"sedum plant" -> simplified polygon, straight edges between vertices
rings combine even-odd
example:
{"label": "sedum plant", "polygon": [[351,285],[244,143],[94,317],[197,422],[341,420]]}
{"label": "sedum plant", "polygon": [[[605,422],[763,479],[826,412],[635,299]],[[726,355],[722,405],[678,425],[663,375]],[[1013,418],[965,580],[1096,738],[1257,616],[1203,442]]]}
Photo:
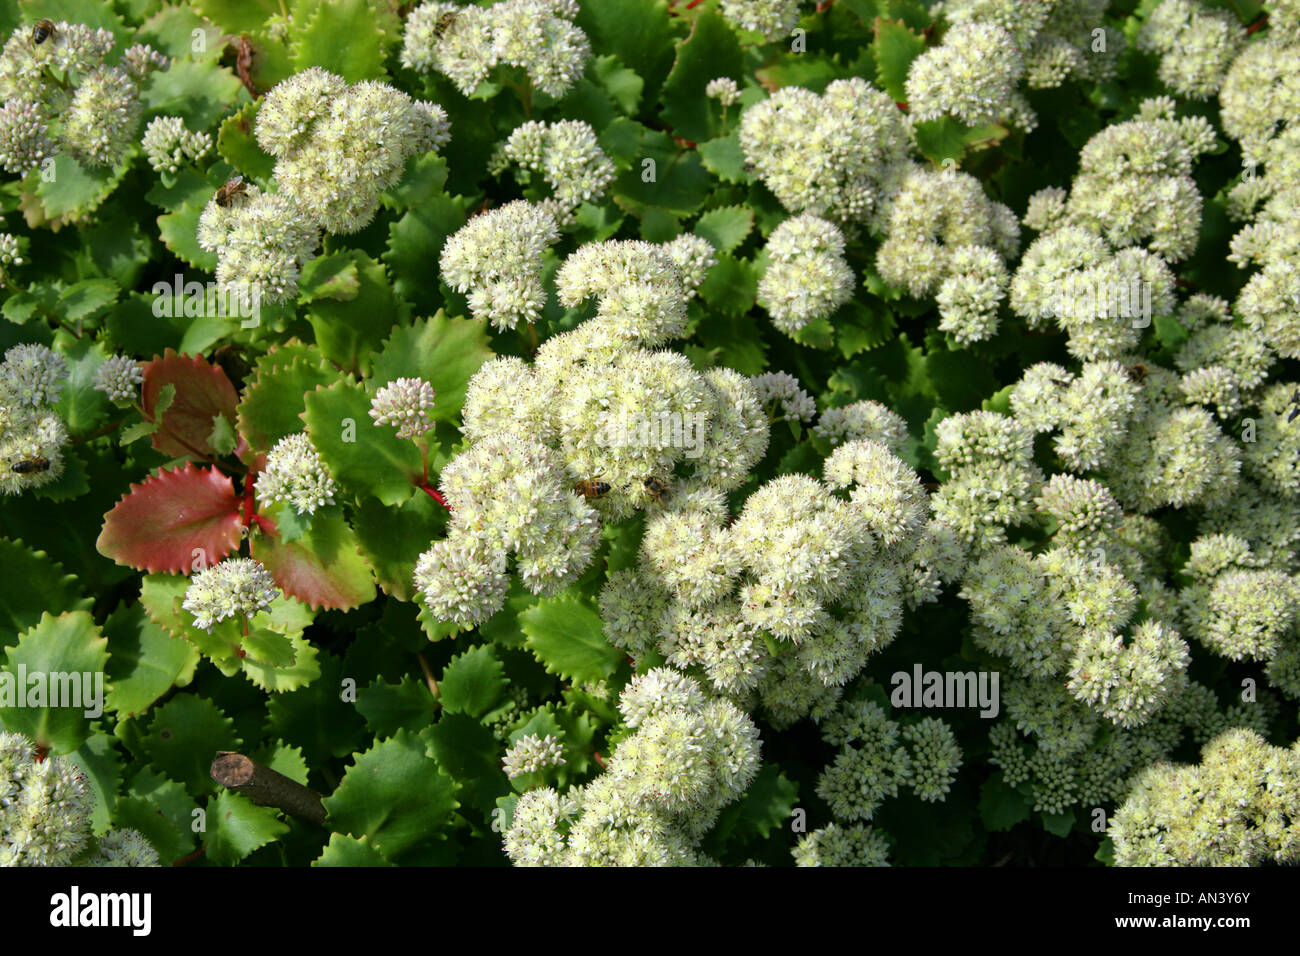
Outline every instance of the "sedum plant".
{"label": "sedum plant", "polygon": [[[0,862],[7,865],[342,866],[561,865],[880,866],[1293,864],[1300,656],[1300,303],[1298,289],[1300,6],[1291,0],[837,2],[590,0],[291,0],[278,4],[0,2]],[[79,675],[80,707],[11,693],[20,675]],[[234,767],[280,776],[269,804],[230,785]]]}

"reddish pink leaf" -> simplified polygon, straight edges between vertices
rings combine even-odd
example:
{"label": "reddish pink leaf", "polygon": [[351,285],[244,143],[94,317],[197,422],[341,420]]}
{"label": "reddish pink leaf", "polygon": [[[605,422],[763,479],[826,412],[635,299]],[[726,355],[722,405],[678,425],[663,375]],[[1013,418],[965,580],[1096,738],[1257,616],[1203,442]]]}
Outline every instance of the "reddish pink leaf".
{"label": "reddish pink leaf", "polygon": [[208,440],[213,428],[213,417],[221,413],[233,424],[236,418],[237,392],[221,368],[207,363],[201,356],[183,356],[168,348],[164,356],[156,358],[144,365],[142,403],[146,414],[152,418],[160,394],[164,385],[171,384],[177,389],[173,402],[162,415],[161,427],[152,436],[154,447],[164,454],[176,457],[199,458],[216,455]]}
{"label": "reddish pink leaf", "polygon": [[362,556],[354,532],[342,519],[317,516],[303,537],[288,543],[271,534],[258,534],[253,537],[250,549],[252,556],[265,566],[285,593],[305,602],[313,608],[350,609],[374,600],[376,596],[373,571]]}
{"label": "reddish pink leaf", "polygon": [[198,468],[189,463],[170,472],[163,469],[140,484],[134,485],[107,515],[96,547],[103,554],[118,563],[153,573],[190,573],[196,562],[195,550],[201,550],[203,565],[215,564],[238,546],[241,534],[240,500],[229,478],[212,468]]}

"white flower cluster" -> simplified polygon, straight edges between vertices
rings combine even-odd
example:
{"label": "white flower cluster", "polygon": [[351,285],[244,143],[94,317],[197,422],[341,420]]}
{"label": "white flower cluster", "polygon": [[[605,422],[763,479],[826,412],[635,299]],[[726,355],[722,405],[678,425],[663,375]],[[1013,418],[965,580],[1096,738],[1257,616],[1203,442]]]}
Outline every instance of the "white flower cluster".
{"label": "white flower cluster", "polygon": [[740,91],[734,79],[730,77],[719,77],[707,82],[705,92],[707,97],[718,100],[724,109],[733,105],[739,101]]}
{"label": "white flower cluster", "polygon": [[552,191],[552,196],[541,204],[562,227],[571,224],[582,202],[599,200],[616,175],[616,168],[600,147],[593,128],[583,121],[567,120],[550,123],[531,121],[516,127],[489,162],[489,171],[497,175],[514,162],[525,170],[540,174]]}
{"label": "white flower cluster", "polygon": [[30,25],[20,25],[9,38],[0,54],[0,162],[9,173],[25,174],[50,157],[65,151],[83,164],[94,167],[116,166],[135,143],[141,114],[140,89],[148,70],[165,66],[168,60],[145,46],[134,47],[117,67],[104,64],[115,43],[112,32],[59,20],[47,41],[34,45]]}
{"label": "white flower cluster", "polygon": [[0,732],[0,867],[103,866],[158,866],[158,854],[136,830],[111,830],[92,844],[90,823],[95,798],[85,774],[67,758],[49,754],[38,755],[31,742],[21,735]]}
{"label": "white flower cluster", "polygon": [[0,365],[0,494],[14,495],[55,482],[62,476],[65,467],[62,450],[69,440],[66,425],[55,408],[68,375],[67,361],[61,355],[42,345],[25,344],[11,347]]}
{"label": "white flower cluster", "polygon": [[1200,765],[1155,764],[1145,771],[1110,820],[1109,834],[1114,843],[1117,866],[1253,866],[1268,863],[1287,865],[1300,861],[1300,741],[1287,748],[1269,745],[1260,734],[1242,727],[1224,732],[1204,746]]}
{"label": "white flower cluster", "polygon": [[1205,99],[1219,91],[1229,67],[1238,54],[1246,38],[1245,30],[1236,15],[1226,10],[1207,8],[1197,0],[1164,0],[1152,12],[1138,34],[1137,43],[1140,49],[1160,54],[1159,79],[1174,92],[1191,98]]}
{"label": "white flower cluster", "polygon": [[469,306],[474,317],[488,319],[497,329],[513,329],[521,319],[530,324],[536,321],[547,298],[541,277],[544,254],[559,237],[559,231],[553,215],[547,209],[521,201],[515,201],[473,218],[447,240],[440,257],[442,279],[458,292],[469,293]]}
{"label": "white flower cluster", "polygon": [[645,348],[681,334],[689,291],[666,248],[643,242],[610,242],[584,246],[565,261],[556,279],[561,301],[574,305],[593,295],[598,301],[596,317],[543,343],[532,365],[507,356],[486,362],[469,382],[461,426],[470,444],[441,471],[440,487],[453,511],[446,538],[434,544],[418,565],[416,579],[428,606],[440,617],[466,625],[484,621],[502,607],[512,554],[523,584],[535,593],[552,593],[572,582],[589,563],[599,538],[599,516],[617,520],[676,496],[678,485],[729,490],[741,484],[767,447],[768,420],[748,379],[726,368],[699,373],[682,354]]}
{"label": "white flower cluster", "polygon": [[774,41],[789,36],[799,20],[800,0],[721,0],[721,12],[724,18],[739,30],[761,34],[768,41]]}
{"label": "white flower cluster", "polygon": [[237,616],[248,617],[270,608],[273,601],[280,596],[280,591],[269,571],[256,560],[248,558],[229,558],[194,575],[187,588],[182,607],[194,615],[195,626],[210,632],[217,623]]}
{"label": "white flower cluster", "polygon": [[1029,4],[1016,0],[946,0],[942,6],[943,17],[952,25],[984,23],[996,25],[1011,35],[1023,56],[1025,84],[1034,89],[1057,87],[1068,79],[1101,80],[1113,76],[1117,60],[1125,45],[1125,35],[1102,23],[1109,0],[1037,0]]}
{"label": "white flower cluster", "polygon": [[821,96],[798,86],[783,87],[767,99],[744,110],[738,137],[747,162],[782,204],[793,213],[809,213],[843,223],[877,223],[880,207],[894,191],[896,177],[912,165],[909,156],[913,141],[911,128],[888,95],[861,78],[832,81]]}
{"label": "white flower cluster", "polygon": [[844,827],[832,822],[801,837],[792,852],[796,865],[802,867],[828,866],[833,867],[879,867],[888,866],[889,843],[884,834],[867,824],[851,824]]}
{"label": "white flower cluster", "polygon": [[288,502],[299,515],[309,515],[327,504],[333,504],[337,486],[305,431],[284,437],[268,453],[265,469],[257,476],[255,487],[258,499],[263,503]]}
{"label": "white flower cluster", "polygon": [[924,52],[911,62],[906,82],[906,94],[911,116],[919,122],[951,116],[972,127],[1010,119],[1028,132],[1036,126],[1037,119],[1024,97],[1015,89],[1025,70],[1024,59],[1014,37],[1002,27],[990,22],[969,22],[952,27],[944,37],[943,43]]}
{"label": "white flower cluster", "polygon": [[274,177],[279,190],[319,227],[330,233],[355,233],[371,222],[378,208],[380,193],[400,180],[408,158],[444,146],[450,139],[447,117],[441,106],[413,99],[385,83],[367,80],[350,85],[341,77],[314,66],[280,82],[266,95],[258,112],[255,134],[260,147],[276,158]]}
{"label": "white flower cluster", "polygon": [[499,64],[522,68],[539,91],[560,99],[581,76],[591,52],[587,36],[572,22],[579,12],[577,0],[500,0],[488,6],[461,5],[443,0],[425,0],[406,20],[401,58],[403,66],[423,72],[438,71],[448,77],[462,94],[469,97]]}
{"label": "white flower cluster", "polygon": [[196,162],[208,153],[212,147],[211,137],[207,132],[187,130],[183,118],[176,116],[159,116],[150,121],[141,140],[141,146],[151,167],[155,172],[174,174],[183,166]]}
{"label": "white flower cluster", "polygon": [[907,435],[907,422],[903,417],[879,402],[871,400],[861,400],[848,405],[829,408],[822,412],[813,431],[815,435],[825,439],[833,446],[839,445],[843,442],[868,439],[880,443],[898,455],[902,452]]}
{"label": "white flower cluster", "polygon": [[775,326],[788,335],[793,335],[814,319],[828,318],[851,298],[855,284],[854,276],[844,257],[845,243],[842,232],[833,223],[806,213],[785,221],[773,231],[767,242],[766,252],[770,258],[769,264],[757,287],[757,301],[771,316]]}
{"label": "white flower cluster", "polygon": [[758,772],[760,743],[753,721],[726,699],[708,699],[696,681],[670,668],[657,668],[635,678],[621,694],[620,705],[626,724],[633,732],[621,738],[609,760],[607,772],[585,785],[562,794],[546,786],[521,795],[504,838],[505,851],[516,865],[549,866],[657,866],[708,863],[695,847],[716,821],[722,808],[742,796]]}
{"label": "white flower cluster", "polygon": [[207,204],[200,216],[197,229],[197,242],[202,249],[217,254],[216,278],[224,295],[237,302],[251,306],[262,301],[274,303],[295,300],[302,266],[316,255],[321,239],[319,227],[301,208],[284,194],[262,192],[256,185],[248,184],[224,206],[214,199]]}
{"label": "white flower cluster", "polygon": [[951,332],[961,345],[991,337],[998,328],[997,307],[1006,295],[1007,273],[1004,261],[1015,254],[1019,241],[1019,227],[1010,208],[987,198],[978,179],[953,170],[935,171],[917,167],[900,180],[897,193],[887,202],[886,238],[877,251],[876,266],[884,280],[907,289],[915,298],[936,294],[941,317],[940,329]]}
{"label": "white flower cluster", "polygon": [[[803,474],[778,476],[749,496],[736,520],[729,524],[725,499],[714,490],[684,495],[646,522],[638,568],[614,573],[601,594],[601,608],[608,638],[637,658],[654,649],[680,668],[697,667],[716,689],[748,704],[761,702],[778,728],[832,703],[874,652],[892,641],[901,625],[905,560],[915,546],[928,513],[928,503],[915,473],[884,446],[866,439],[842,444],[825,462],[825,484]],[[835,494],[847,490],[847,501]]]}
{"label": "white flower cluster", "polygon": [[1044,480],[1042,472],[1032,460],[1033,433],[1015,419],[989,410],[948,416],[937,427],[936,459],[949,476],[932,498],[933,513],[965,540],[979,546],[991,545],[1005,540],[1006,529],[1030,518],[1033,513],[1033,499]]}

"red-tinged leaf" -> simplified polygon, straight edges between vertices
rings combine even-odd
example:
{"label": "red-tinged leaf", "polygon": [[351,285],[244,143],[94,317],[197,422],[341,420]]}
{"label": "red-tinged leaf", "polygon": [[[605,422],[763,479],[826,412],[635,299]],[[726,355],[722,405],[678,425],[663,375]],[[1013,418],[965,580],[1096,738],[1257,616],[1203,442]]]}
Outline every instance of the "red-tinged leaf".
{"label": "red-tinged leaf", "polygon": [[362,556],[356,535],[342,518],[318,516],[301,537],[287,543],[270,534],[259,534],[251,541],[251,555],[267,568],[285,593],[306,603],[313,608],[352,609],[373,600],[376,596],[373,570]]}
{"label": "red-tinged leaf", "polygon": [[230,422],[236,421],[237,392],[221,367],[210,364],[200,356],[183,356],[168,348],[165,355],[145,364],[142,397],[143,409],[152,418],[159,395],[166,384],[172,384],[176,389],[174,401],[163,413],[160,425],[152,437],[154,447],[164,454],[176,457],[199,458],[216,454],[209,441],[213,428],[214,416],[223,415]]}
{"label": "red-tinged leaf", "polygon": [[168,472],[164,468],[141,484],[134,485],[107,515],[96,546],[101,553],[118,563],[153,573],[189,573],[199,558],[194,551],[200,551],[204,567],[219,561],[238,546],[242,524],[239,499],[230,479],[212,468],[197,468],[191,463]]}

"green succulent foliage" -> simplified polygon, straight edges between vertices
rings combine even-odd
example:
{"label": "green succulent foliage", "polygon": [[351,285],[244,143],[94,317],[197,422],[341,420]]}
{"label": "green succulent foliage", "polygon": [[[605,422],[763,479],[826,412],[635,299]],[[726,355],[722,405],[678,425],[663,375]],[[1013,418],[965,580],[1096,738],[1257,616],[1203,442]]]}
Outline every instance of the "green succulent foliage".
{"label": "green succulent foliage", "polygon": [[[189,3],[0,0],[0,26],[11,32],[43,16],[110,30],[120,51],[143,42],[172,59],[139,86],[140,126],[167,115],[211,139],[210,150],[171,173],[151,169],[138,135],[115,163],[96,167],[62,152],[47,166],[0,182],[0,231],[21,241],[23,262],[0,267],[0,353],[16,345],[49,345],[67,360],[67,375],[55,409],[70,435],[59,480],[0,506],[0,671],[103,673],[102,709],[13,705],[0,695],[0,730],[20,732],[83,769],[93,795],[92,830],[138,829],[166,862],[197,866],[506,865],[501,833],[524,792],[589,784],[629,732],[617,703],[634,670],[626,651],[611,644],[599,609],[601,589],[616,571],[637,567],[644,518],[607,523],[594,564],[565,590],[539,598],[513,579],[502,611],[474,628],[435,618],[414,581],[419,557],[448,533],[439,475],[466,440],[461,430],[470,378],[496,357],[533,358],[540,344],[589,318],[592,306],[561,307],[555,295],[559,265],[585,242],[701,236],[717,256],[691,304],[687,336],[674,344],[697,368],[794,374],[821,410],[877,400],[907,419],[900,456],[928,482],[939,478],[937,424],[952,413],[1010,410],[1010,388],[1032,362],[1069,360],[1064,334],[1029,328],[1003,307],[998,337],[964,347],[939,330],[936,306],[886,282],[874,264],[883,235],[866,227],[850,235],[846,255],[856,287],[849,303],[785,336],[758,304],[770,235],[791,215],[748,163],[737,132],[744,112],[785,86],[823,92],[834,80],[865,77],[905,110],[909,69],[950,27],[914,0],[849,0],[801,7],[804,48],[737,30],[716,0],[580,0],[577,20],[592,54],[567,95],[549,97],[516,68],[502,66],[466,96],[445,75],[404,66],[402,48],[411,5],[391,0],[193,0]],[[235,175],[266,193],[285,192],[258,131],[275,84],[317,66],[353,84],[379,80],[447,112],[451,142],[410,158],[379,194],[373,219],[353,233],[324,234],[286,303],[264,303],[257,323],[165,309],[174,282],[214,283],[222,253],[199,245],[199,222],[214,195]],[[616,170],[608,189],[580,203],[541,265],[548,302],[532,322],[498,329],[442,278],[439,261],[448,238],[485,211],[550,195],[540,176],[494,167],[496,148],[525,121],[587,121]],[[988,762],[986,727],[965,714],[951,719],[967,763],[945,803],[899,798],[873,820],[892,837],[891,863],[935,865],[1113,860],[1084,813],[1036,811],[1034,794]],[[1151,54],[1130,48],[1115,79],[1029,92],[1042,126],[1029,134],[1000,123],[967,126],[951,117],[914,124],[919,161],[974,174],[989,195],[1021,215],[1035,190],[1071,182],[1083,143],[1163,90]],[[744,796],[722,809],[699,849],[716,862],[788,865],[800,834],[833,818],[816,781],[835,753],[808,720],[780,730],[759,720],[764,765]],[[963,603],[953,597],[913,613],[867,672],[879,680],[920,660],[929,668],[988,665],[970,637]],[[1199,247],[1178,272],[1187,287],[1233,298],[1246,280],[1222,267],[1234,231],[1227,191],[1242,171],[1235,145],[1208,156],[1196,174],[1207,204]],[[194,577],[227,557],[257,559],[274,578],[279,595],[265,607],[201,627],[185,604]],[[218,787],[209,769],[218,751],[244,753],[321,794],[327,817],[320,827]],[[257,491],[278,443],[305,434],[333,483],[332,501],[309,513]],[[818,474],[833,446],[805,425],[776,422],[768,452],[731,504],[779,474]],[[379,390],[414,377],[435,391],[428,433],[414,441],[370,414]],[[147,497],[181,523],[127,548],[99,538],[110,513]],[[564,763],[510,779],[501,764],[510,746],[530,735],[557,739]],[[140,362],[144,380],[130,400],[111,401],[98,376],[114,356]],[[1168,364],[1193,331],[1160,314],[1145,340]],[[1154,5],[1116,4],[1104,24],[1134,37]],[[724,108],[705,87],[724,76],[736,82],[740,100]],[[1260,4],[1211,4],[1253,24]],[[1202,681],[1259,676],[1234,662]],[[639,673],[664,661],[654,653],[636,662]]]}

